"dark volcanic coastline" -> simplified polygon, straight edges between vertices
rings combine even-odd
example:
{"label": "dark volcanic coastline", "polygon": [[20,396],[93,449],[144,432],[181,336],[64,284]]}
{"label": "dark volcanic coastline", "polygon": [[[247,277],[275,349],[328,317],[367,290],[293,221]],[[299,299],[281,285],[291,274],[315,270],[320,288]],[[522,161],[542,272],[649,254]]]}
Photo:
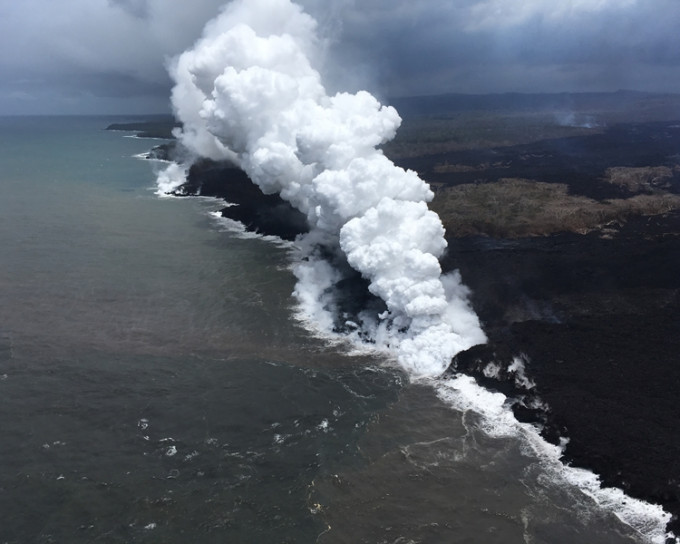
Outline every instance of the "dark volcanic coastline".
{"label": "dark volcanic coastline", "polygon": [[187,196],[196,195],[214,197],[224,199],[229,205],[221,209],[222,216],[243,223],[249,230],[266,235],[274,235],[286,240],[294,240],[296,236],[307,230],[305,216],[277,195],[264,195],[242,170],[230,164],[203,159],[193,164],[188,172],[187,181],[175,192],[175,196]]}
{"label": "dark volcanic coastline", "polygon": [[[677,432],[680,409],[677,400],[680,377],[678,358],[680,351],[680,239],[676,234],[646,240],[649,218],[630,221],[625,233],[613,239],[604,239],[594,233],[585,236],[571,233],[509,241],[484,238],[449,239],[452,248],[443,266],[459,268],[473,294],[472,301],[489,337],[489,343],[459,354],[451,368],[474,376],[482,384],[523,400],[513,408],[518,419],[542,424],[544,437],[555,444],[561,436],[569,439],[563,458],[572,465],[591,469],[600,475],[604,485],[620,487],[630,495],[664,507],[675,516],[671,524],[677,535],[680,491],[680,437]],[[516,356],[523,356],[527,373],[536,385],[530,392],[517,387],[507,368]],[[654,227],[680,229],[678,213],[654,220]],[[484,371],[490,363],[501,365],[500,379],[487,376]],[[549,410],[531,409],[536,399],[548,405]]]}
{"label": "dark volcanic coastline", "polygon": [[[600,475],[604,485],[620,487],[631,496],[661,505],[674,516],[668,528],[680,535],[680,435],[676,429],[680,411],[677,395],[680,385],[680,121],[621,123],[560,138],[549,138],[516,145],[486,146],[395,158],[398,164],[417,170],[436,190],[433,206],[447,226],[449,251],[442,260],[443,271],[460,269],[464,281],[472,290],[472,301],[490,341],[458,355],[449,371],[470,373],[484,386],[497,389],[518,400],[513,407],[518,420],[536,422],[549,442],[568,437],[564,460],[576,466],[588,468]],[[238,168],[203,160],[192,167],[187,183],[178,193],[220,197],[239,205],[224,207],[223,214],[259,232],[291,239],[305,230],[304,217],[275,195],[263,195]],[[515,357],[523,357],[528,377],[537,385],[529,390],[518,386],[507,368]],[[501,369],[490,374],[490,364]]]}
{"label": "dark volcanic coastline", "polygon": [[[519,420],[538,422],[547,440],[569,439],[563,459],[576,466],[588,468],[600,475],[604,485],[619,487],[632,496],[660,505],[674,516],[668,528],[680,534],[680,436],[677,432],[680,410],[677,398],[680,384],[680,215],[675,198],[680,188],[675,150],[680,149],[680,135],[674,130],[675,122],[614,126],[599,134],[495,150],[508,168],[477,183],[509,184],[499,179],[511,168],[514,176],[567,186],[569,197],[581,198],[581,222],[565,216],[562,231],[553,232],[554,224],[539,213],[527,222],[520,209],[515,217],[478,223],[479,232],[459,237],[449,228],[449,252],[442,262],[444,270],[459,268],[465,282],[472,290],[472,301],[490,341],[458,355],[451,370],[472,374],[484,385],[523,400],[514,406]],[[523,356],[528,376],[537,384],[530,392],[516,386],[507,368],[515,356]],[[665,199],[666,208],[642,210],[625,205],[642,196],[647,199]],[[469,172],[451,172],[443,190],[468,181]],[[501,228],[523,229],[532,236],[499,237]],[[489,363],[505,369],[489,377]],[[547,413],[535,408],[537,398],[548,406]],[[557,199],[553,213],[569,202]],[[553,196],[540,204],[551,210]],[[458,163],[461,158],[451,154],[448,161]],[[598,215],[611,207],[613,215]],[[589,206],[599,213],[588,214]]]}

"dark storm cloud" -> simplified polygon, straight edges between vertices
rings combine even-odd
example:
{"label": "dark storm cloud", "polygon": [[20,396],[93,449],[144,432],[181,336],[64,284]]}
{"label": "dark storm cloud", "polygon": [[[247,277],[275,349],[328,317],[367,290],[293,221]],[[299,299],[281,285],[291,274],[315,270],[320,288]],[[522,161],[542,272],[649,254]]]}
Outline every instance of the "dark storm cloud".
{"label": "dark storm cloud", "polygon": [[138,18],[145,19],[149,17],[149,7],[146,0],[109,0],[109,3],[114,6],[117,6]]}
{"label": "dark storm cloud", "polygon": [[[331,90],[367,88],[384,96],[451,92],[562,91],[631,89],[680,92],[680,6],[676,0],[471,0],[334,0],[301,0],[302,4],[316,17],[328,42],[328,58],[333,60],[326,69]],[[42,110],[58,111],[61,103],[72,109],[75,96],[89,95],[93,105],[100,96],[103,105],[110,98],[120,107],[155,106],[155,112],[167,108],[169,83],[165,68],[166,59],[189,47],[199,36],[204,23],[217,14],[224,0],[194,0],[190,3],[159,0],[26,0],[0,3],[0,112],[11,112],[41,105]]]}
{"label": "dark storm cloud", "polygon": [[360,65],[371,66],[378,85],[391,94],[423,94],[448,91],[467,92],[594,90],[613,90],[624,87],[646,90],[680,91],[680,4],[675,0],[563,0],[556,2],[541,0],[506,0],[410,3],[401,7],[385,0],[373,0],[348,14],[343,24],[345,45],[340,55]]}
{"label": "dark storm cloud", "polygon": [[194,42],[206,22],[218,12],[223,0],[194,0],[190,3],[155,0],[26,0],[22,2],[0,3],[0,112],[11,113],[27,111],[65,113],[77,110],[76,97],[88,96],[94,108],[99,97],[103,109],[109,110],[113,105],[132,111],[142,104],[156,111],[167,110],[170,83],[165,66],[166,58],[180,52]]}

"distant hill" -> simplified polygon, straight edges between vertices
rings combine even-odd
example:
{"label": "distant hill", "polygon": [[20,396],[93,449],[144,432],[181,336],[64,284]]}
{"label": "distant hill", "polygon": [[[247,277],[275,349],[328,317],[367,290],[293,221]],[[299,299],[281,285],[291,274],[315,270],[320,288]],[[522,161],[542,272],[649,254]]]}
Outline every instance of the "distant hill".
{"label": "distant hill", "polygon": [[137,121],[121,123],[113,123],[106,127],[106,130],[132,132],[136,133],[136,136],[142,138],[167,139],[174,139],[172,133],[173,129],[182,126],[171,116],[149,116]]}
{"label": "distant hill", "polygon": [[600,93],[538,93],[534,94],[516,93],[490,94],[448,94],[425,96],[392,98],[388,101],[404,116],[438,116],[473,111],[494,111],[498,112],[523,111],[561,111],[590,112],[594,111],[629,112],[640,109],[657,114],[664,112],[674,118],[680,117],[680,94],[662,94],[620,90],[616,92]]}

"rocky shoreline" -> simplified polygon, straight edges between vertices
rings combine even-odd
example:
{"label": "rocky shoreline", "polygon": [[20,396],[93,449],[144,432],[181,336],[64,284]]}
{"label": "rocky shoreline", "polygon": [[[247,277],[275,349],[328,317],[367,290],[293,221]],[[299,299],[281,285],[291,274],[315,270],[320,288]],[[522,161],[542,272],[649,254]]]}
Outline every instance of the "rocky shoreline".
{"label": "rocky shoreline", "polygon": [[[564,458],[568,463],[596,471],[605,486],[620,487],[631,496],[661,505],[674,516],[668,528],[680,535],[680,435],[676,430],[680,412],[677,396],[680,387],[680,207],[675,199],[680,192],[680,168],[677,152],[680,147],[680,122],[624,124],[573,137],[498,148],[456,151],[396,160],[400,165],[416,169],[437,190],[433,208],[442,215],[448,234],[449,250],[441,262],[444,271],[459,269],[472,294],[472,302],[489,337],[489,343],[458,354],[449,371],[471,374],[484,386],[502,391],[516,400],[513,409],[519,420],[536,423],[551,443],[568,437]],[[245,224],[249,229],[290,239],[305,230],[304,217],[275,195],[263,195],[240,170],[225,164],[201,160],[190,169],[187,183],[176,194],[214,196],[239,205],[224,207],[222,214]],[[530,215],[532,202],[540,210],[560,210],[574,203],[579,221],[563,218],[556,229],[553,213]],[[509,213],[486,221],[478,217],[502,194]],[[534,388],[517,380],[509,366],[520,357]],[[455,215],[462,203],[478,220],[462,217],[468,230],[458,229]],[[460,187],[471,187],[458,199],[449,203],[444,197]],[[517,206],[508,201],[508,187],[519,192]],[[530,183],[547,189],[538,193],[526,192]]]}
{"label": "rocky shoreline", "polygon": [[[504,183],[507,172],[549,187],[565,186],[567,191],[543,197],[539,208],[552,210],[552,214],[529,214],[532,192],[525,190],[528,202],[502,219],[502,226],[523,229],[532,235],[499,237],[498,220],[477,223],[478,232],[457,237],[449,221],[449,252],[441,262],[444,270],[458,268],[472,292],[472,301],[489,337],[488,344],[460,353],[450,370],[474,375],[478,381],[518,399],[513,409],[518,419],[538,423],[545,438],[555,443],[561,436],[569,439],[564,455],[565,462],[597,472],[605,486],[619,487],[631,496],[662,505],[673,517],[668,528],[680,535],[680,434],[676,431],[680,415],[680,260],[679,160],[680,138],[676,122],[621,124],[595,134],[493,150],[505,167],[477,183],[487,187]],[[508,368],[518,356],[523,359],[527,374],[536,385],[529,391],[519,385]],[[469,172],[445,172],[444,191],[469,182]],[[571,205],[564,195],[582,204],[561,218],[562,230],[555,229],[554,216]],[[645,209],[628,205],[642,198],[664,205]],[[461,163],[459,154],[448,154],[449,163]]]}
{"label": "rocky shoreline", "polygon": [[173,195],[178,196],[190,196],[195,195],[215,197],[225,200],[229,205],[221,209],[222,216],[243,223],[248,230],[266,235],[274,235],[286,240],[294,240],[296,236],[308,230],[305,216],[277,195],[264,195],[243,171],[231,165],[204,159],[193,164],[188,171],[187,180]]}
{"label": "rocky shoreline", "polygon": [[[451,251],[443,267],[458,267],[473,294],[471,298],[490,340],[457,356],[450,370],[473,375],[480,383],[518,399],[513,409],[518,420],[540,424],[544,438],[556,444],[561,437],[569,438],[563,459],[575,466],[591,469],[599,475],[604,485],[622,488],[631,496],[661,505],[675,517],[669,526],[677,535],[680,510],[680,435],[676,432],[680,414],[676,393],[680,387],[680,296],[680,238],[676,235],[645,240],[646,218],[641,218],[614,241],[594,235],[561,234],[543,238],[521,239],[505,244],[490,240],[468,239],[451,240]],[[523,359],[527,375],[536,385],[530,389],[522,388],[508,369],[517,356]],[[680,225],[680,216],[676,214],[658,220],[677,230]]]}

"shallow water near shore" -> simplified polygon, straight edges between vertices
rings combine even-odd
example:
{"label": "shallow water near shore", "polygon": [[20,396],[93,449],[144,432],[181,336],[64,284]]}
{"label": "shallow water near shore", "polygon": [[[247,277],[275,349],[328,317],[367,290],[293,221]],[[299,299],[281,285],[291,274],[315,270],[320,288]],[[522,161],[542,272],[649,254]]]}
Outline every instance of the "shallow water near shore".
{"label": "shallow water near shore", "polygon": [[285,247],[225,230],[210,215],[220,204],[203,199],[160,199],[155,195],[152,163],[132,158],[150,147],[150,142],[103,130],[114,118],[0,118],[0,252],[0,501],[2,542],[357,542],[637,543],[646,541],[613,514],[547,470],[536,453],[517,437],[490,437],[475,413],[456,411],[442,401],[430,385],[410,384],[407,376],[373,355],[349,355],[343,345],[329,345],[295,321],[291,254]]}

